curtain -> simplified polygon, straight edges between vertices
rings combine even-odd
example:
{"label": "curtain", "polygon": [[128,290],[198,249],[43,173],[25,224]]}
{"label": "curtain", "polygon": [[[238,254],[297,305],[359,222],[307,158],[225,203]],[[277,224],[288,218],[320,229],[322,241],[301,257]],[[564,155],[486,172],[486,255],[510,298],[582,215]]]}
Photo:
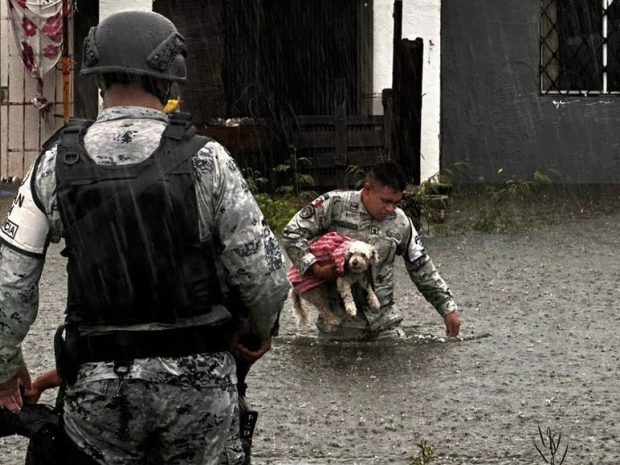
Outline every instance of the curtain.
{"label": "curtain", "polygon": [[44,75],[54,68],[61,56],[61,49],[63,38],[62,0],[7,0],[9,17],[12,23],[12,29],[21,59],[30,76],[38,80],[39,84],[39,94],[32,102],[38,107],[45,106],[46,102],[42,95],[42,79]]}

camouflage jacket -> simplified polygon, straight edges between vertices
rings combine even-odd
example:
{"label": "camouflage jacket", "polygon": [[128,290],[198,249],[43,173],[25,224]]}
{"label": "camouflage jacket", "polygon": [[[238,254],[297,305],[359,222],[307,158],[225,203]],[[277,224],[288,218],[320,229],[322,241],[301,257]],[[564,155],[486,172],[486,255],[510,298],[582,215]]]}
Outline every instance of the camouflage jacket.
{"label": "camouflage jacket", "polygon": [[[201,241],[209,241],[216,233],[223,248],[218,267],[225,270],[229,284],[240,290],[242,300],[248,309],[251,327],[261,338],[269,337],[289,288],[280,247],[271,231],[264,223],[262,214],[232,158],[220,144],[210,140],[192,159],[196,180],[199,228]],[[62,239],[63,227],[57,206],[55,165],[57,149],[55,145],[40,154],[27,176],[0,231],[0,382],[8,380],[16,371],[21,360],[21,343],[37,315],[38,305],[38,286],[49,241],[58,242]],[[97,120],[88,130],[84,140],[89,155],[97,164],[116,165],[139,163],[149,157],[159,145],[160,138],[167,124],[167,116],[162,112],[139,107],[114,107],[102,111]],[[160,371],[179,372],[179,368],[152,359],[143,367],[134,367],[132,375],[143,378],[146,372],[156,373],[155,379],[161,379]],[[234,363],[226,357],[216,358],[228,382],[234,371]],[[101,364],[100,371],[94,366],[90,368],[107,377],[108,370]],[[205,321],[178,321],[179,325],[201,324]],[[143,325],[135,329],[147,330],[156,328]],[[95,330],[104,332],[115,328],[102,327]]]}
{"label": "camouflage jacket", "polygon": [[381,304],[381,311],[377,315],[365,309],[364,313],[369,323],[371,331],[380,331],[385,327],[403,319],[394,305],[394,260],[396,255],[403,256],[406,268],[411,279],[429,303],[443,316],[457,309],[448,286],[439,274],[426,252],[415,229],[406,214],[399,208],[384,221],[375,220],[366,210],[361,200],[361,191],[333,191],[319,197],[295,215],[283,232],[283,245],[294,266],[303,274],[308,272],[309,267],[317,260],[308,247],[311,241],[329,232],[334,232],[373,244],[377,249],[379,260],[373,267],[373,276],[375,292]]}

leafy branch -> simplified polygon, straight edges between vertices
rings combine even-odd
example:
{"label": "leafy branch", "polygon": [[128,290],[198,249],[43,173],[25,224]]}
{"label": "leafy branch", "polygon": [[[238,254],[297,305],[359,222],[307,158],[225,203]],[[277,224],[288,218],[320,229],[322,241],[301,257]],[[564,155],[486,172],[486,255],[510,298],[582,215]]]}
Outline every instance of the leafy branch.
{"label": "leafy branch", "polygon": [[300,196],[304,187],[313,186],[315,185],[314,178],[309,174],[300,171],[304,168],[312,165],[311,161],[305,157],[297,157],[297,150],[294,146],[290,146],[291,153],[288,159],[285,163],[277,165],[273,170],[277,173],[288,173],[288,184],[280,187],[275,191],[278,193]]}

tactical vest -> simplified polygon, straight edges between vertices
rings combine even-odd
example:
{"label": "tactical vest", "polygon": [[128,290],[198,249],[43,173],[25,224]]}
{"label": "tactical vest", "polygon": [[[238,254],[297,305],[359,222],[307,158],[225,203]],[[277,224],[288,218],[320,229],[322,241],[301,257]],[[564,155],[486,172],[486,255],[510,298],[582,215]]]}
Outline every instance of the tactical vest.
{"label": "tactical vest", "polygon": [[173,323],[179,319],[209,314],[213,305],[222,301],[213,260],[211,244],[200,243],[194,173],[191,158],[209,139],[194,134],[196,129],[189,123],[189,115],[175,113],[163,134],[160,145],[150,157],[140,163],[120,166],[98,165],[86,154],[83,139],[89,124],[83,120],[71,120],[59,136],[56,166],[58,206],[64,228],[68,278],[67,323],[81,325],[99,324],[120,325],[158,323]]}

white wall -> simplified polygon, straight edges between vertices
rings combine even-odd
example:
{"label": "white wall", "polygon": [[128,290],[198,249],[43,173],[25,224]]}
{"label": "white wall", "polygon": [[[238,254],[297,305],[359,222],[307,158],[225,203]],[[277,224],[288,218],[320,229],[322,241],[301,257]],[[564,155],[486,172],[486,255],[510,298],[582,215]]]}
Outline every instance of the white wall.
{"label": "white wall", "polygon": [[[402,37],[413,40],[420,36],[424,42],[423,90],[422,111],[421,148],[421,179],[425,180],[438,172],[440,155],[440,44],[441,0],[403,0]],[[374,0],[373,73],[374,113],[382,114],[381,91],[392,86],[393,30],[393,0]]]}
{"label": "white wall", "polygon": [[123,0],[122,2],[118,0],[100,0],[100,21],[102,20],[111,14],[119,11],[130,10],[137,10],[152,11],[153,0]]}

